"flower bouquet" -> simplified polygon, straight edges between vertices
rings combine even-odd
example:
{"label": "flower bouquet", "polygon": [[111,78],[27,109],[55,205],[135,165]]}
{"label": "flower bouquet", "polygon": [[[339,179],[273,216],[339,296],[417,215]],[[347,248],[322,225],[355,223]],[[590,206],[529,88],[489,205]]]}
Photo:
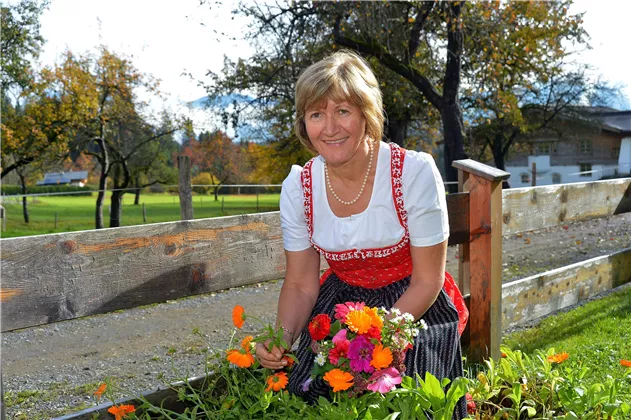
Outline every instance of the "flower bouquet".
{"label": "flower bouquet", "polygon": [[412,348],[414,340],[420,329],[427,329],[427,324],[422,320],[416,322],[410,313],[401,314],[396,308],[389,311],[383,308],[368,307],[362,302],[347,302],[335,306],[334,321],[326,314],[318,314],[309,322],[308,329],[312,340],[311,349],[315,354],[315,361],[311,376],[302,388],[307,389],[311,381],[320,377],[332,388],[333,392],[346,391],[349,396],[356,396],[368,391],[387,393],[400,384],[405,373],[405,362],[406,352]]}

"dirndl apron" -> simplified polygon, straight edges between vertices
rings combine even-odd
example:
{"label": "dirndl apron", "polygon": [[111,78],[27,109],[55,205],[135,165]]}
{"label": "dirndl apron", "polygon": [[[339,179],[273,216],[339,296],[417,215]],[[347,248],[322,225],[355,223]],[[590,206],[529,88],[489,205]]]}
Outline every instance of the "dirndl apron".
{"label": "dirndl apron", "polygon": [[[375,249],[357,249],[335,252],[327,251],[313,242],[313,197],[311,169],[314,159],[310,160],[303,168],[301,176],[303,195],[303,204],[308,232],[312,246],[327,260],[329,267],[320,278],[321,289],[310,317],[323,313],[333,318],[335,305],[347,302],[364,302],[367,306],[391,308],[410,285],[412,269],[407,214],[404,208],[402,178],[405,150],[390,142],[391,154],[391,182],[392,194],[399,221],[405,232],[403,238],[392,246]],[[414,377],[417,372],[423,379],[427,370],[439,379],[448,378],[452,380],[463,375],[460,341],[460,337],[468,319],[468,312],[463,298],[452,277],[446,272],[444,286],[434,303],[421,318],[427,323],[428,329],[420,331],[412,348],[407,352],[405,360],[406,369],[405,374]],[[289,391],[313,403],[321,396],[329,397],[331,388],[320,378],[309,382],[315,356],[311,350],[311,338],[306,326],[300,334],[295,355],[298,361],[289,378]],[[466,401],[464,397],[457,404],[453,419],[460,419],[467,416]]]}

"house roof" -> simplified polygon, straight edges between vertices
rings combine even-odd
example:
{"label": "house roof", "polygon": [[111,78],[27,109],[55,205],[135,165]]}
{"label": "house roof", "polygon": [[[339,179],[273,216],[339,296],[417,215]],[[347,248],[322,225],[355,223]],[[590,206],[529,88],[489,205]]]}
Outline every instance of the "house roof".
{"label": "house roof", "polygon": [[630,111],[626,111],[608,112],[600,114],[601,119],[604,125],[611,129],[617,130],[620,132],[624,132],[631,133],[631,109]]}
{"label": "house roof", "polygon": [[80,181],[88,179],[88,171],[71,171],[69,172],[53,172],[45,174],[44,180],[36,182],[37,185],[62,184],[66,184],[70,183],[74,181]]}

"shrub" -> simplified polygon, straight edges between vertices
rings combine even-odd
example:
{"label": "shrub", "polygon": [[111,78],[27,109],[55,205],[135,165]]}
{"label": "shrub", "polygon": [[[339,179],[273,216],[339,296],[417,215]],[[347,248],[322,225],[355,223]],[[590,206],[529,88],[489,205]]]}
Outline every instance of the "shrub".
{"label": "shrub", "polygon": [[[81,196],[91,196],[92,194],[93,187],[89,186],[83,186],[83,187],[72,185],[54,185],[52,186],[29,186],[27,189],[28,194],[60,193],[67,192],[77,192],[86,191],[83,193],[68,194],[68,195]],[[1,191],[3,195],[17,195],[22,194],[21,186],[17,185],[1,185]]]}

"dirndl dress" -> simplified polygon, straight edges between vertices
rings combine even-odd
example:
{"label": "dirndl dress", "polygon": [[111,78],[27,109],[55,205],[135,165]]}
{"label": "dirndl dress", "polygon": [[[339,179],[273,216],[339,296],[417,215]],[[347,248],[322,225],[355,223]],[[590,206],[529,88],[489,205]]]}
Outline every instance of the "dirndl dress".
{"label": "dirndl dress", "polygon": [[[386,248],[330,252],[313,243],[313,212],[311,170],[313,159],[304,166],[301,177],[305,217],[311,245],[327,260],[329,267],[320,279],[321,289],[310,317],[323,313],[333,318],[336,304],[348,302],[364,302],[367,306],[391,308],[407,289],[411,281],[412,263],[407,218],[403,203],[402,173],[405,150],[391,143],[391,178],[392,194],[399,221],[405,231],[403,238],[396,244]],[[405,360],[406,375],[414,377],[417,372],[423,379],[427,371],[439,379],[448,378],[452,380],[463,375],[460,341],[460,336],[466,325],[468,313],[465,303],[452,277],[446,272],[444,286],[433,304],[422,317],[429,328],[420,331],[412,348],[407,352]],[[300,334],[295,355],[298,361],[290,375],[288,388],[290,392],[303,398],[309,402],[315,402],[321,396],[329,398],[331,388],[320,378],[309,382],[315,356],[311,349],[311,338],[306,326]],[[452,418],[459,419],[467,416],[466,401],[464,397],[459,400]]]}

